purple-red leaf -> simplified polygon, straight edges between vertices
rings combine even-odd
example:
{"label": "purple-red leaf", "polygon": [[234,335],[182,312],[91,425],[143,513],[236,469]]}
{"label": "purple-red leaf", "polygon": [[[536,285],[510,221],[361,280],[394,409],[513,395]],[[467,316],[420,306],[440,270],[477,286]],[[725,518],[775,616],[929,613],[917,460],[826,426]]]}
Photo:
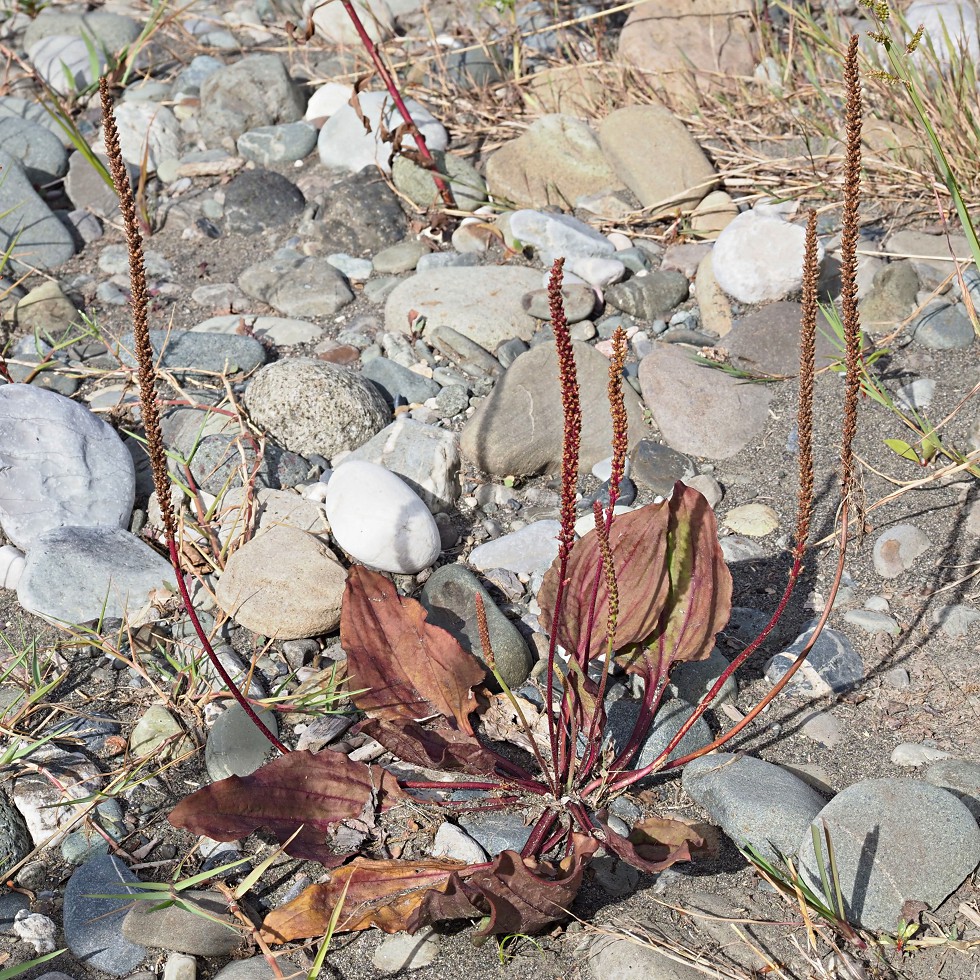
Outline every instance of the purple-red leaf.
{"label": "purple-red leaf", "polygon": [[336,866],[350,855],[338,854],[330,843],[335,840],[343,847],[346,821],[354,827],[373,827],[375,814],[407,798],[392,775],[380,767],[353,761],[344,754],[328,750],[317,753],[298,751],[279,757],[246,777],[233,776],[210,785],[183,799],[170,814],[169,821],[175,826],[222,841],[239,839],[262,827],[284,842],[302,825],[303,829],[286,850],[290,855]]}
{"label": "purple-red leaf", "polygon": [[468,716],[477,706],[471,690],[485,679],[485,669],[449,633],[426,622],[426,611],[417,600],[399,596],[394,585],[382,575],[354,565],[349,572],[341,613],[341,645],[346,652],[350,687],[363,692],[352,696],[354,703],[369,715],[387,721],[417,721],[437,714],[449,719],[463,732],[472,737],[473,731]]}
{"label": "purple-red leaf", "polygon": [[383,721],[379,719],[370,719],[359,726],[359,731],[375,739],[402,761],[426,768],[465,772],[474,775],[493,775],[496,770],[496,757],[474,738],[470,738],[446,725],[427,729],[415,722],[407,721]]}
{"label": "purple-red leaf", "polygon": [[[702,494],[678,482],[669,501],[650,505],[614,518],[609,537],[619,596],[614,649],[625,652],[620,659],[632,672],[657,676],[674,662],[707,658],[716,634],[727,622],[731,601],[731,578],[721,552],[714,515]],[[543,626],[558,630],[558,642],[569,652],[584,649],[589,660],[605,652],[605,633],[608,610],[608,591],[604,576],[599,577],[594,628],[589,631],[588,612],[601,558],[597,534],[593,529],[573,546],[568,562],[565,598],[557,626],[551,623],[560,567],[556,560],[544,579],[538,598]]]}
{"label": "purple-red leaf", "polygon": [[489,867],[482,866],[466,876],[461,872],[451,875],[444,887],[426,892],[409,924],[409,931],[437,922],[461,918],[487,917],[487,922],[476,932],[477,936],[539,933],[555,923],[568,919],[568,911],[581,886],[585,862],[576,854],[557,867],[546,862],[530,867],[516,851],[505,851],[496,856]]}

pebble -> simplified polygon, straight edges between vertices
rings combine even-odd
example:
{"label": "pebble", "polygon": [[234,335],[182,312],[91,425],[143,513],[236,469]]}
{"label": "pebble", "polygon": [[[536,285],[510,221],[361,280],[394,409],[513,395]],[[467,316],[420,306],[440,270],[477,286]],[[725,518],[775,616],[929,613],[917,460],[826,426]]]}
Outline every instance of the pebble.
{"label": "pebble", "polygon": [[[803,664],[789,682],[788,691],[797,695],[812,698],[824,697],[835,692],[843,692],[851,689],[864,678],[864,668],[860,657],[844,634],[826,627],[820,635]],[[813,627],[801,634],[788,648],[771,659],[766,668],[766,678],[771,684],[779,681],[812,636]]]}
{"label": "pebble", "polygon": [[[386,174],[390,174],[390,146],[383,140],[382,123],[385,130],[392,131],[403,122],[387,92],[359,92],[358,97],[359,112],[346,103],[333,113],[320,130],[317,146],[321,163],[326,167],[335,168],[357,173],[366,167],[376,167]],[[407,98],[405,104],[431,152],[445,150],[448,144],[448,136],[445,129],[427,109],[414,99]]]}
{"label": "pebble", "polygon": [[245,393],[245,403],[254,422],[266,430],[282,446],[308,458],[312,453],[329,459],[342,451],[356,449],[383,428],[388,423],[389,413],[382,397],[372,385],[347,369],[310,358],[292,358],[264,366],[254,375]]}
{"label": "pebble", "polygon": [[400,478],[380,465],[355,459],[336,468],[328,484],[325,506],[334,539],[353,559],[384,571],[412,574],[430,566],[440,555],[441,541],[438,527],[424,501]]}
{"label": "pebble", "polygon": [[[670,672],[668,690],[671,696],[694,705],[698,704],[729,666],[730,662],[715,646],[706,660],[678,663]],[[716,697],[711,703],[713,707],[735,702],[738,690],[736,678],[733,674],[725,681]]]}
{"label": "pebble", "polygon": [[[712,267],[716,281],[723,290],[739,302],[755,304],[780,300],[797,291],[802,283],[805,232],[803,226],[787,221],[779,207],[760,202],[752,210],[741,213],[718,235],[712,255]],[[823,261],[824,249],[821,243],[818,248],[818,261]]]}
{"label": "pebble", "polygon": [[75,871],[69,880],[65,892],[63,912],[63,928],[67,944],[74,956],[84,965],[114,976],[127,976],[138,967],[146,955],[146,948],[125,938],[120,931],[131,901],[124,899],[91,897],[97,895],[137,894],[130,886],[138,880],[119,858],[107,855],[94,858]]}
{"label": "pebble", "polygon": [[439,394],[441,389],[438,384],[384,356],[370,359],[362,368],[362,376],[375,383],[390,405],[420,403]]}
{"label": "pebble", "polygon": [[282,640],[298,639],[321,635],[336,629],[340,621],[340,604],[346,581],[344,568],[329,547],[320,539],[305,531],[284,525],[273,525],[236,549],[228,560],[215,592],[215,598],[220,608],[241,625],[259,635]]}
{"label": "pebble", "polygon": [[277,163],[301,160],[307,156],[316,148],[318,131],[306,122],[298,121],[276,125],[256,127],[245,132],[237,139],[237,150],[240,156],[253,161],[264,167]]}
{"label": "pebble", "polygon": [[[594,290],[587,286],[573,284],[562,287],[561,293],[563,309],[567,322],[571,325],[587,319],[592,315],[596,307],[597,298]],[[528,292],[522,297],[522,306],[529,314],[537,319],[546,320],[551,319],[549,294],[547,289],[536,289]]]}
{"label": "pebble", "polygon": [[228,913],[228,901],[218,892],[189,889],[181,892],[182,899],[199,911],[189,911],[174,905],[163,908],[155,908],[152,902],[136,902],[122,921],[122,935],[131,942],[172,951],[200,956],[228,956],[241,944],[242,938],[236,927],[237,921]]}
{"label": "pebble", "polygon": [[[916,780],[888,778],[867,780],[853,784],[838,794],[816,816],[814,823],[820,831],[825,826],[833,842],[838,877],[848,920],[870,930],[894,934],[909,895],[935,909],[973,870],[980,859],[980,830],[966,806],[950,793]],[[808,827],[799,841],[799,870],[810,885],[820,892],[820,870]],[[935,854],[943,854],[943,861],[934,860]]]}
{"label": "pebble", "polygon": [[524,814],[515,811],[501,810],[475,810],[459,814],[459,823],[469,836],[479,844],[487,854],[493,857],[507,850],[520,852],[530,837],[532,826],[525,822]]}
{"label": "pebble", "polygon": [[649,322],[667,314],[689,297],[689,283],[687,277],[676,271],[655,270],[642,277],[638,277],[609,287],[605,293],[606,302],[611,306],[621,310],[641,321]]}
{"label": "pebble", "polygon": [[429,247],[422,242],[414,239],[408,239],[383,248],[373,256],[373,270],[380,275],[396,275],[414,270],[420,258],[429,253]]}
{"label": "pebble", "polygon": [[196,980],[197,974],[197,965],[195,957],[179,953],[172,953],[167,956],[163,971],[163,980]]}
{"label": "pebble", "polygon": [[18,599],[23,609],[63,623],[81,623],[89,620],[132,615],[148,604],[151,594],[160,590],[177,591],[173,571],[169,562],[132,534],[119,528],[66,526],[44,532],[33,540],[18,586]]}
{"label": "pebble", "polygon": [[525,209],[510,213],[507,225],[511,236],[523,245],[533,247],[538,253],[544,268],[549,269],[556,258],[574,259],[611,256],[615,249],[614,245],[604,236],[585,223],[569,215]]}
{"label": "pebble", "polygon": [[433,857],[445,857],[471,864],[483,863],[489,858],[485,850],[468,834],[456,825],[446,821],[440,825],[435,837],[433,848],[431,853]]}
{"label": "pebble", "polygon": [[928,745],[917,743],[902,743],[893,748],[890,759],[894,765],[906,768],[917,768],[930,763],[949,758],[949,753]]}
{"label": "pebble", "polygon": [[924,347],[936,350],[963,349],[971,346],[975,337],[973,326],[962,302],[951,305],[943,305],[924,313],[913,325],[915,342]]}
{"label": "pebble", "polygon": [[[457,210],[472,213],[485,204],[487,199],[487,185],[475,167],[468,161],[460,157],[437,150],[432,154],[438,171],[449,184]],[[441,195],[433,179],[432,172],[404,155],[397,155],[392,164],[392,179],[395,187],[419,208],[425,209],[441,203]]]}
{"label": "pebble", "polygon": [[34,187],[47,184],[64,177],[68,168],[68,155],[62,143],[57,136],[38,122],[13,116],[0,116],[0,145],[21,163],[26,177]]}
{"label": "pebble", "polygon": [[[221,713],[208,734],[205,750],[205,761],[209,777],[215,781],[235,775],[248,776],[266,762],[274,751],[272,745],[237,703],[231,704]],[[277,738],[279,731],[276,715],[270,710],[256,707],[257,716]],[[188,952],[192,950],[177,950]]]}
{"label": "pebble", "polygon": [[531,576],[545,573],[557,556],[560,527],[559,522],[554,520],[542,520],[533,523],[475,548],[469,556],[469,564],[480,571],[498,569]]}
{"label": "pebble", "polygon": [[703,980],[704,974],[700,968],[689,966],[660,951],[652,944],[638,943],[633,940],[607,935],[596,940],[590,945],[586,959],[593,980],[607,980],[614,977],[634,977],[638,980]]}
{"label": "pebble", "polygon": [[346,277],[326,258],[293,254],[262,260],[246,268],[239,277],[238,284],[246,294],[267,304],[286,317],[297,319],[313,319],[330,317],[355,299]]}
{"label": "pebble", "polygon": [[290,221],[302,212],[306,202],[303,194],[291,181],[274,171],[257,168],[253,170],[244,170],[234,176],[225,188],[224,199],[224,221],[228,232],[243,235],[258,235],[276,228]]}
{"label": "pebble", "polygon": [[758,561],[766,556],[765,549],[757,542],[749,538],[738,535],[728,535],[720,538],[719,542],[725,562],[729,564],[744,562]]}
{"label": "pebble", "polygon": [[156,171],[163,161],[175,160],[179,157],[182,131],[180,124],[173,112],[165,105],[151,101],[139,102],[124,101],[113,108],[119,136],[120,149],[125,162],[136,167],[146,166],[149,172]]}
{"label": "pebble", "polygon": [[886,613],[868,609],[856,609],[845,612],[843,617],[845,621],[854,625],[871,634],[884,633],[895,636],[900,635],[901,629],[897,621],[891,616]]}
{"label": "pebble", "polygon": [[[266,361],[266,353],[261,343],[254,338],[217,332],[165,330],[150,330],[150,340],[156,362],[161,368],[172,372],[181,379],[193,374],[210,372],[234,374],[241,372],[250,373]],[[135,345],[132,333],[126,333],[120,340],[120,357],[123,364],[135,367],[136,361],[132,352]]]}
{"label": "pebble", "polygon": [[404,239],[409,232],[408,221],[399,199],[373,165],[359,172],[342,177],[317,196],[318,209],[315,217],[309,222],[301,222],[300,229],[304,234],[309,233],[322,241],[324,254],[343,252],[356,256],[378,251],[394,242]]}
{"label": "pebble", "polygon": [[438,569],[426,580],[419,598],[428,615],[428,621],[450,633],[464,649],[475,655],[481,662],[485,662],[477,622],[475,600],[476,595],[482,596],[495,664],[504,682],[510,690],[516,690],[528,679],[534,662],[532,654],[519,631],[499,610],[489,593],[472,573],[460,565],[445,565]]}
{"label": "pebble", "polygon": [[912,568],[915,561],[931,547],[932,543],[926,534],[912,524],[898,524],[884,531],[875,540],[872,557],[875,570],[881,577],[891,579],[896,578]]}
{"label": "pebble", "polygon": [[18,911],[14,917],[13,930],[14,934],[23,942],[30,944],[37,954],[46,954],[54,952],[56,948],[57,926],[53,920],[47,916],[25,910]]}
{"label": "pebble", "polygon": [[431,965],[437,959],[441,944],[441,936],[430,927],[424,927],[413,934],[399,933],[387,936],[376,950],[372,958],[372,962],[375,968],[384,974],[389,974],[418,969]]}
{"label": "pebble", "polygon": [[139,759],[156,756],[172,758],[182,755],[192,748],[193,744],[183,733],[182,727],[163,705],[150,705],[143,713],[133,728],[129,740],[129,748],[134,757]]}
{"label": "pebble", "polygon": [[257,955],[243,960],[235,960],[222,967],[214,976],[214,980],[277,980],[277,975],[265,956]]}
{"label": "pebble", "polygon": [[966,604],[957,604],[935,608],[932,614],[933,622],[938,625],[945,635],[954,639],[965,637],[969,632],[971,625],[980,619],[980,610]]}
{"label": "pebble", "polygon": [[232,314],[212,317],[197,324],[191,330],[195,333],[234,334],[244,325],[250,335],[260,342],[267,341],[278,346],[290,346],[298,344],[306,344],[320,339],[324,331],[323,327],[303,319],[285,318],[271,316]]}
{"label": "pebble", "polygon": [[754,537],[762,537],[776,530],[779,525],[779,518],[775,511],[766,504],[751,503],[732,508],[725,516],[723,524],[738,534]]}
{"label": "pebble", "polygon": [[771,860],[797,854],[803,833],[826,804],[825,798],[804,782],[781,767],[753,757],[725,752],[718,752],[692,761],[683,769],[682,782],[684,790],[707,811],[712,821],[719,824],[728,836],[739,846],[751,845]]}

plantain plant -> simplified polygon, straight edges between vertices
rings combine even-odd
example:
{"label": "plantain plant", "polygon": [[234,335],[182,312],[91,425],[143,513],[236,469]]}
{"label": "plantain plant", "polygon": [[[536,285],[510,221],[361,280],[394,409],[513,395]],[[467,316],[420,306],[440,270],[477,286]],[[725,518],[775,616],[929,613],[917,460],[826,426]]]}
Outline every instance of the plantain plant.
{"label": "plantain plant", "polygon": [[[538,592],[542,624],[549,635],[547,661],[536,699],[508,689],[497,671],[482,603],[476,607],[483,645],[482,662],[446,632],[429,623],[420,602],[400,594],[389,578],[356,564],[349,569],[340,628],[352,701],[363,715],[358,730],[383,745],[387,762],[368,764],[334,750],[291,752],[267,730],[217,662],[202,630],[198,635],[230,690],[282,755],[247,777],[223,779],[186,797],[169,816],[173,825],[220,840],[234,840],[261,828],[276,836],[291,856],[320,862],[326,877],[266,918],[260,935],[267,944],[377,926],[390,932],[456,919],[478,921],[476,936],[534,934],[566,918],[590,860],[602,849],[647,872],[690,859],[702,842],[690,826],[662,817],[643,818],[626,835],[609,813],[612,802],[642,781],[674,770],[737,736],[780,692],[801,665],[822,629],[833,603],[789,671],[742,720],[698,752],[677,756],[677,747],[732,675],[766,639],[784,610],[804,567],[813,497],[812,405],[817,297],[816,215],[811,211],[807,227],[800,376],[798,516],[786,588],[768,624],[721,675],[660,754],[642,767],[637,761],[676,665],[706,659],[730,615],[732,588],[711,508],[699,492],[678,482],[670,499],[613,517],[628,448],[622,383],[627,340],[621,330],[614,337],[608,387],[613,429],[613,464],[607,505],[594,504],[594,530],[575,540],[575,498],[582,417],[573,350],[561,299],[562,261],[554,263],[549,286],[564,415],[559,551]],[[834,589],[842,574],[852,485],[852,450],[860,388],[860,340],[856,296],[861,97],[857,65],[857,38],[851,38],[845,68],[848,95],[841,280],[846,362],[841,434],[839,550]],[[199,626],[183,581],[155,394],[139,226],[118,148],[108,88],[102,85],[106,140],[130,245],[135,331],[144,425],[171,558],[191,621]],[[461,813],[507,809],[522,814],[531,828],[526,845],[475,864],[411,854],[415,830]],[[632,733],[619,746],[609,737],[606,697],[614,669],[637,677],[643,692]],[[529,750],[522,756],[494,739],[502,718],[513,719],[514,739]],[[487,670],[498,682],[492,694]]]}

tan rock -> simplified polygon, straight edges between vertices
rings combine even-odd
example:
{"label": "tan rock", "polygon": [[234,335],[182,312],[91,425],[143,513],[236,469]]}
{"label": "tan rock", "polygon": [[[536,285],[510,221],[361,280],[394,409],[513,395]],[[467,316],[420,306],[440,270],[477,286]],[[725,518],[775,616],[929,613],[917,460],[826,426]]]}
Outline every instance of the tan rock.
{"label": "tan rock", "polygon": [[556,205],[570,210],[579,197],[621,188],[623,184],[606,159],[595,133],[586,122],[568,115],[555,114],[541,117],[521,136],[499,148],[488,160],[486,170],[488,188],[495,199],[533,208]]}
{"label": "tan rock", "polygon": [[544,113],[564,113],[588,119],[603,114],[600,110],[607,104],[609,89],[602,75],[616,70],[613,66],[587,69],[578,65],[548,68],[536,73],[529,78],[524,89],[525,101],[533,111]]}
{"label": "tan rock", "polygon": [[635,105],[616,110],[603,121],[599,133],[602,149],[623,183],[635,194],[645,208],[652,208],[651,219],[694,208],[712,190],[717,180],[713,166],[682,122],[662,105]]}
{"label": "tan rock", "polygon": [[704,329],[721,337],[729,333],[733,323],[731,306],[727,296],[715,280],[712,265],[712,258],[709,252],[701,261],[698,267],[695,279],[695,293],[701,317],[701,324]]}
{"label": "tan rock", "polygon": [[698,238],[710,240],[716,239],[718,235],[738,214],[738,207],[727,192],[718,190],[710,193],[698,204],[691,217],[691,230]]}
{"label": "tan rock", "polygon": [[217,534],[222,544],[242,535],[247,514],[255,535],[268,532],[272,527],[287,526],[316,535],[329,535],[329,524],[322,504],[291,491],[266,488],[257,488],[252,495],[250,507],[246,509],[246,489],[238,486],[227,491],[222,498]]}
{"label": "tan rock", "polygon": [[65,294],[58,283],[54,281],[47,281],[29,291],[16,305],[13,310],[13,318],[16,325],[40,336],[60,337],[72,323],[81,323],[81,317],[75,305]]}
{"label": "tan rock", "polygon": [[229,558],[214,595],[219,607],[246,628],[257,634],[284,640],[317,636],[335,630],[340,620],[341,601],[346,581],[346,571],[327,545],[313,535],[295,528],[277,525],[246,543]]}
{"label": "tan rock", "polygon": [[718,90],[732,76],[751,77],[759,57],[753,0],[649,0],[633,9],[621,34],[619,52],[621,59],[641,72],[656,91],[662,92],[669,103],[687,107],[698,104],[699,92]]}

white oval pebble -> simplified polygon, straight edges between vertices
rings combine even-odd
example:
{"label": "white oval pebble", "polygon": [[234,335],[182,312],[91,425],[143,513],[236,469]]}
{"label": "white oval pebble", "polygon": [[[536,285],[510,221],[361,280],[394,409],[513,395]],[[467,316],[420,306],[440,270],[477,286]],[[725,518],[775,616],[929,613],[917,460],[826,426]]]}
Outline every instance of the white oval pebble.
{"label": "white oval pebble", "polygon": [[358,460],[351,460],[336,468],[328,484],[325,505],[333,536],[337,543],[356,560],[385,571],[412,574],[432,564],[440,554],[441,546],[438,526],[424,502],[405,482],[382,466]]}
{"label": "white oval pebble", "polygon": [[776,529],[779,523],[778,516],[774,510],[767,505],[756,503],[751,503],[731,509],[726,516],[723,523],[736,533],[752,537],[762,537]]}
{"label": "white oval pebble", "polygon": [[949,758],[949,753],[939,749],[918,743],[901,743],[894,748],[891,754],[891,762],[895,765],[905,767],[919,767],[925,764],[940,760]]}

